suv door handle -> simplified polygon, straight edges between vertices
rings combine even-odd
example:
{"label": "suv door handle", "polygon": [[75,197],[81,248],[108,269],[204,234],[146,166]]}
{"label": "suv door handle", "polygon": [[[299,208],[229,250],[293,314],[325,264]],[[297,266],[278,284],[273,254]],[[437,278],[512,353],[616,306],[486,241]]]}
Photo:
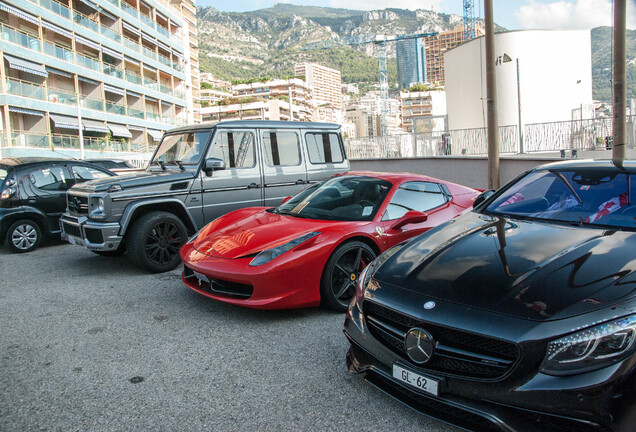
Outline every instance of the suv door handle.
{"label": "suv door handle", "polygon": [[252,183],[247,186],[248,189],[260,188],[260,185],[256,183]]}

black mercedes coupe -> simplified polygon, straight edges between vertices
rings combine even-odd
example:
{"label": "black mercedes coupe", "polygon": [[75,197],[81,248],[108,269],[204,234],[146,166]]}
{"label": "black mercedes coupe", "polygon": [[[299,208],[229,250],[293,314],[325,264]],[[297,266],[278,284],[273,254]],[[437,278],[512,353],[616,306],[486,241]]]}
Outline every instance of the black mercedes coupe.
{"label": "black mercedes coupe", "polygon": [[495,192],[486,192],[477,199],[474,210],[385,252],[363,271],[346,317],[344,331],[351,344],[346,360],[350,371],[366,373],[366,379],[390,395],[425,414],[471,430],[516,431],[636,431],[636,205],[636,161],[629,161],[616,165],[609,161],[569,161],[540,166],[522,175]]}

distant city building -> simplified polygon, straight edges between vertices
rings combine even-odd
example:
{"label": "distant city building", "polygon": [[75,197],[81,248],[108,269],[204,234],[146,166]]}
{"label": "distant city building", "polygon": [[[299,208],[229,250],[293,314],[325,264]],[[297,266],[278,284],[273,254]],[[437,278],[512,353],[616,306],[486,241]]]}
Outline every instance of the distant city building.
{"label": "distant city building", "polygon": [[54,148],[57,154],[79,157],[82,152],[106,152],[115,151],[146,152],[152,150],[166,129],[198,121],[199,104],[198,55],[194,1],[190,0],[174,1],[141,0],[100,1],[98,5],[90,1],[75,1],[60,3],[54,1],[8,0],[0,4],[0,30],[3,36],[0,48],[2,59],[0,93],[0,156],[44,154]]}
{"label": "distant city building", "polygon": [[[403,131],[411,133],[416,132],[420,133],[438,131],[443,130],[445,125],[446,105],[446,97],[444,91],[424,91],[420,92],[406,92],[400,94],[400,103],[402,122],[401,126]],[[418,130],[418,124],[420,125]]]}
{"label": "distant city building", "polygon": [[348,84],[342,84],[342,93],[345,94],[350,94],[359,95],[360,91],[357,85],[346,83]]}
{"label": "distant city building", "polygon": [[218,101],[232,97],[233,95],[231,91],[226,91],[220,90],[216,88],[201,88],[200,93],[201,113],[202,119],[205,117],[204,112],[206,108],[212,105],[215,105],[217,101]]}
{"label": "distant city building", "polygon": [[[426,82],[444,84],[445,80],[444,53],[449,50],[463,43],[464,43],[464,25],[456,26],[452,31],[441,32],[437,35],[424,38],[425,54]],[[480,36],[484,34],[484,30],[482,26],[477,23],[475,35]]]}
{"label": "distant city building", "polygon": [[408,90],[411,85],[419,83],[423,83],[427,81],[426,75],[425,52],[422,39],[413,39],[401,40],[396,42],[396,56],[397,66],[398,84],[399,88]]}
{"label": "distant city building", "polygon": [[[590,30],[526,30],[497,33],[494,40],[495,49],[498,114],[499,126],[527,124],[567,121],[572,120],[582,108],[590,107],[589,113],[593,112],[592,88],[591,35]],[[485,38],[481,37],[472,40],[445,53],[446,91],[449,129],[453,130],[486,127],[486,103],[485,64],[483,57]]]}
{"label": "distant city building", "polygon": [[316,108],[316,121],[320,121],[342,123],[343,119],[342,113],[343,101],[341,73],[337,70],[313,63],[300,63],[295,65],[294,72],[295,76],[302,76],[312,90],[313,96],[313,101]]}
{"label": "distant city building", "polygon": [[211,73],[200,73],[200,80],[202,84],[205,83],[213,87],[224,91],[231,92],[232,88],[231,82],[223,80],[217,78]]}
{"label": "distant city building", "polygon": [[[203,121],[216,121],[234,119],[288,120],[303,121],[313,121],[315,116],[315,108],[313,104],[312,93],[307,83],[297,78],[281,79],[245,84],[239,84],[232,86],[232,93],[229,95],[234,103],[223,104],[216,106],[207,106],[202,109]],[[203,94],[207,95],[208,90],[203,90]]]}
{"label": "distant city building", "polygon": [[358,138],[374,137],[381,136],[381,122],[380,115],[370,110],[363,107],[356,107],[345,110],[345,121],[354,125],[355,129],[355,137]]}

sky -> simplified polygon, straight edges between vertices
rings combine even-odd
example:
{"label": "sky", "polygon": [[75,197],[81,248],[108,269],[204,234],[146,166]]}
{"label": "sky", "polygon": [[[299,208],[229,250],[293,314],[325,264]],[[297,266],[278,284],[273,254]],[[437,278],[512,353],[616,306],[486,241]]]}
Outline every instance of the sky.
{"label": "sky", "polygon": [[[611,26],[613,17],[612,0],[493,0],[493,14],[495,23],[510,30],[523,29],[588,29],[600,26]],[[380,10],[388,7],[414,10],[419,9],[432,9],[437,12],[463,15],[463,0],[424,0],[420,1],[408,0],[332,0],[196,0],[197,7],[211,6],[221,11],[236,12],[250,11],[270,7],[280,2],[309,6],[316,6],[362,10]],[[627,28],[636,30],[636,0],[627,0]],[[474,0],[475,17],[483,17],[483,1]]]}

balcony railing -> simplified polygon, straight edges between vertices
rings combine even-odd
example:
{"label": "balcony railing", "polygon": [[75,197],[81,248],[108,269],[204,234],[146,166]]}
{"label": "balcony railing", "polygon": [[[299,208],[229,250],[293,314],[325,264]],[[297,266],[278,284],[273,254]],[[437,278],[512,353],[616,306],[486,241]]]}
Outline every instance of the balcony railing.
{"label": "balcony railing", "polygon": [[71,17],[71,12],[69,8],[62,4],[54,0],[39,0],[39,4],[43,7],[51,11],[56,14],[68,19],[72,18]]}
{"label": "balcony railing", "polygon": [[149,120],[159,122],[161,121],[161,115],[160,115],[157,113],[150,111],[146,111],[146,120]]}
{"label": "balcony railing", "polygon": [[102,66],[102,70],[104,74],[114,77],[118,78],[123,79],[124,73],[124,71],[116,66],[108,63],[103,62]]}
{"label": "balcony railing", "polygon": [[125,71],[126,80],[129,82],[140,85],[143,85],[143,80],[141,76],[134,72],[130,71]]}
{"label": "balcony railing", "polygon": [[159,88],[158,82],[154,80],[148,78],[144,78],[144,87],[153,90],[158,90]]}
{"label": "balcony railing", "polygon": [[102,100],[90,98],[86,96],[81,96],[80,101],[80,105],[84,108],[101,111],[104,111],[104,103]]}
{"label": "balcony railing", "polygon": [[140,119],[144,119],[145,111],[139,109],[128,107],[127,110],[128,116],[129,116]]}
{"label": "balcony railing", "polygon": [[155,29],[155,24],[153,20],[149,17],[144,14],[145,13],[140,13],[140,17],[142,22],[143,22],[147,25],[153,29]]}
{"label": "balcony railing", "polygon": [[47,134],[37,133],[22,131],[11,131],[11,145],[14,147],[33,147],[44,148],[49,147],[49,142]]}
{"label": "balcony railing", "polygon": [[168,67],[171,67],[171,60],[168,58],[160,54],[158,54],[158,61],[162,64]]}
{"label": "balcony railing", "polygon": [[120,115],[126,115],[126,108],[123,104],[119,104],[112,102],[106,101],[105,103],[107,112]]}
{"label": "balcony railing", "polygon": [[33,50],[40,51],[41,47],[41,43],[38,37],[34,36],[22,31],[17,30],[7,26],[0,24],[0,35],[3,41],[11,42]]}
{"label": "balcony railing", "polygon": [[73,21],[78,24],[94,31],[99,34],[99,24],[88,17],[76,11],[73,11]]}
{"label": "balcony railing", "polygon": [[44,86],[41,84],[34,83],[14,78],[7,78],[6,85],[7,91],[8,93],[25,97],[43,100],[47,99],[46,98],[46,92]]}
{"label": "balcony railing", "polygon": [[43,44],[43,52],[47,54],[55,57],[59,59],[67,61],[73,63],[74,61],[74,54],[69,48],[61,46],[45,41]]}
{"label": "balcony railing", "polygon": [[144,46],[142,46],[142,51],[144,55],[155,60],[157,60],[157,53],[154,51]]}
{"label": "balcony railing", "polygon": [[170,35],[169,30],[158,24],[156,26],[156,30],[161,34],[168,38],[170,38]]}
{"label": "balcony railing", "polygon": [[124,1],[120,1],[120,8],[125,12],[133,16],[133,17],[138,18],[139,13],[138,13],[137,9],[136,9],[129,5]]}
{"label": "balcony railing", "polygon": [[76,63],[81,66],[100,72],[101,72],[101,65],[99,60],[91,57],[88,57],[78,53],[76,53]]}
{"label": "balcony railing", "polygon": [[75,93],[55,88],[48,88],[48,101],[50,102],[76,106],[77,104],[77,97]]}
{"label": "balcony railing", "polygon": [[122,36],[118,33],[110,29],[100,25],[100,33],[110,39],[117,42],[121,42],[122,38]]}
{"label": "balcony railing", "polygon": [[136,52],[140,53],[141,51],[141,46],[138,42],[131,39],[125,36],[124,36],[122,41],[124,46]]}

